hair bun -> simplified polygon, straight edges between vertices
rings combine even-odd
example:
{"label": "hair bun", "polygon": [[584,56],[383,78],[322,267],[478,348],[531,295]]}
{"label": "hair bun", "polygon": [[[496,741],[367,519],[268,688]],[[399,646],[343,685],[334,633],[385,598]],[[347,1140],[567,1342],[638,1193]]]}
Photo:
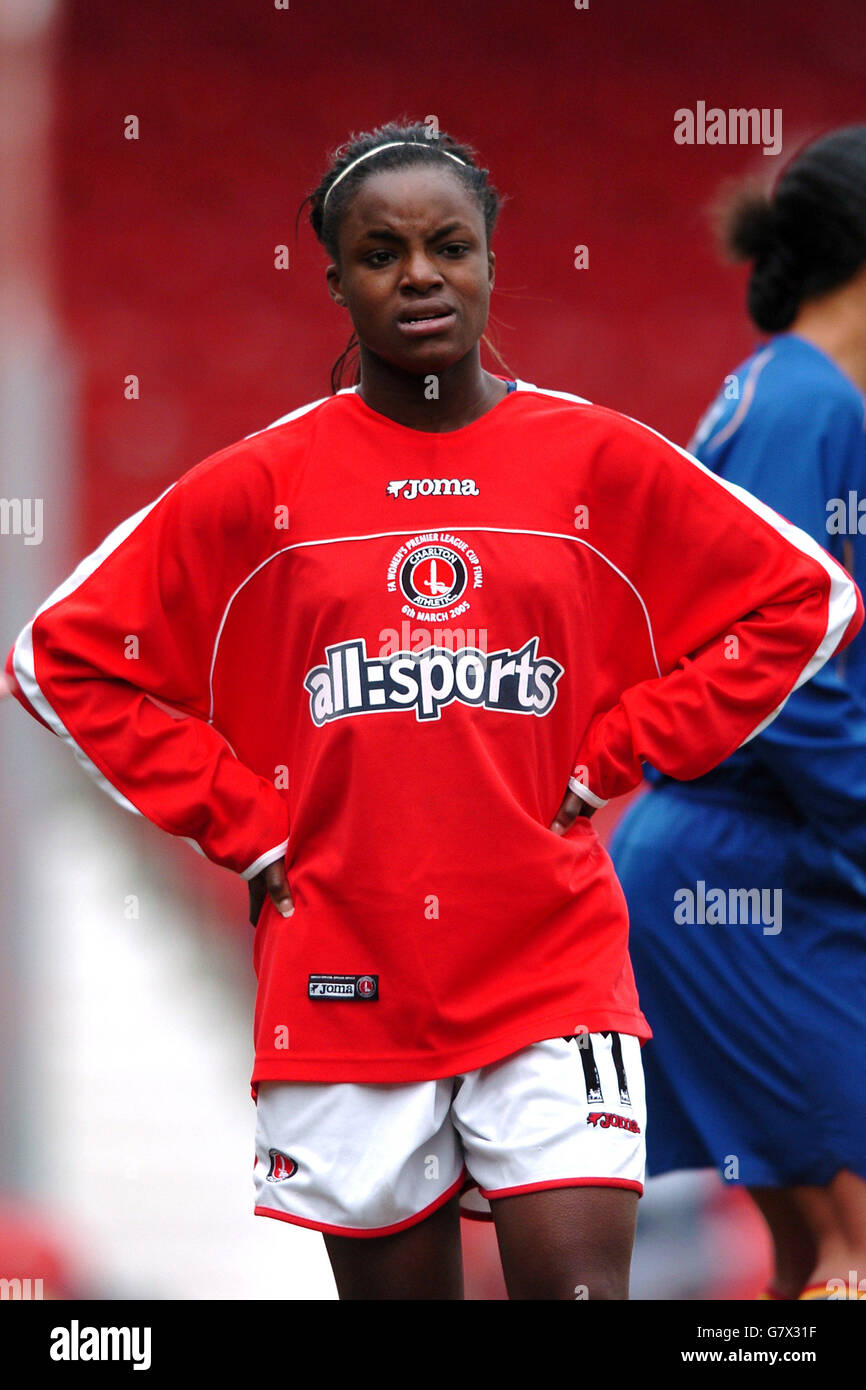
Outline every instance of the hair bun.
{"label": "hair bun", "polygon": [[802,303],[848,283],[866,262],[866,123],[834,131],[804,148],[779,174],[770,195],[756,179],[724,192],[713,208],[717,236],[723,250],[734,259],[751,263],[747,299],[749,313],[758,327],[768,333],[783,332],[793,324]]}
{"label": "hair bun", "polygon": [[776,248],[779,242],[779,220],[776,208],[764,191],[752,187],[741,192],[731,205],[727,214],[724,239],[729,253],[736,259],[744,261],[755,261],[765,256]]}

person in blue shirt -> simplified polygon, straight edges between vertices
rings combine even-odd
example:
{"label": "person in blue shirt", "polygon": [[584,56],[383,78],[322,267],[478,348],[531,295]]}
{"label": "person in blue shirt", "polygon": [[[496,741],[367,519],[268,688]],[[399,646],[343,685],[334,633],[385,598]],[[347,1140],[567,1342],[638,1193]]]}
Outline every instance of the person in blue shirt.
{"label": "person in blue shirt", "polygon": [[[609,848],[631,911],[630,947],[642,1006],[655,1032],[643,1055],[650,1112],[647,1157],[649,1173],[715,1166],[726,1181],[746,1186],[769,1224],[775,1251],[775,1274],[768,1298],[866,1297],[866,638],[863,634],[791,697],[777,719],[708,775],[686,784],[645,768],[649,790],[626,811]],[[747,297],[750,317],[768,338],[728,376],[687,447],[708,469],[746,489],[813,537],[863,583],[866,568],[866,125],[841,129],[809,145],[786,166],[770,194],[742,188],[726,212],[725,235],[729,251],[752,264]],[[732,637],[728,659],[740,657]]]}

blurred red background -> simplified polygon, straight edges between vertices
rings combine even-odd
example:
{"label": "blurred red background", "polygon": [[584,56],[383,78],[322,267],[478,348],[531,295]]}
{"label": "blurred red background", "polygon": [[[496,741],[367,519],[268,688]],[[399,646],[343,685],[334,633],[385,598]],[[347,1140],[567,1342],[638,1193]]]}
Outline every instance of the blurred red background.
{"label": "blurred red background", "polygon": [[[674,111],[694,104],[782,109],[785,159],[808,135],[863,116],[862,11],[848,2],[793,8],[784,0],[681,3],[597,0],[580,12],[567,3],[520,4],[483,0],[462,7],[331,1],[326,8],[295,2],[288,11],[243,0],[150,0],[146,8],[109,0],[76,0],[61,11],[56,130],[57,213],[56,270],[61,309],[83,365],[82,462],[86,479],[79,545],[91,549],[113,525],[202,458],[328,391],[330,366],[348,342],[349,320],[326,296],[323,253],[305,220],[294,241],[296,209],[324,172],[329,151],[356,132],[394,118],[436,116],[442,129],[475,145],[507,203],[492,243],[498,259],[491,325],[512,371],[530,382],[579,394],[634,415],[682,443],[722,376],[753,341],[742,308],[742,273],[719,268],[703,211],[723,179],[749,171],[770,177],[781,161],[752,148],[674,144]],[[128,372],[140,375],[141,400],[128,403],[121,388]],[[290,270],[274,270],[274,246],[290,246]],[[140,139],[123,139],[123,119],[139,116]],[[589,269],[573,269],[573,247],[589,248]]]}

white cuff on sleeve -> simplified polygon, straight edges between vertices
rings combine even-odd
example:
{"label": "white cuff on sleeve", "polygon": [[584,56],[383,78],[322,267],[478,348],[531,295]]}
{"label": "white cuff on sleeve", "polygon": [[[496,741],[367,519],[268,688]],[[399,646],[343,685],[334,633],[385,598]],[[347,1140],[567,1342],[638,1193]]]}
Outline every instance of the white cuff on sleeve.
{"label": "white cuff on sleeve", "polygon": [[608,804],[606,800],[600,798],[590,791],[585,784],[573,777],[569,779],[568,786],[570,790],[593,807],[598,809]]}
{"label": "white cuff on sleeve", "polygon": [[239,875],[243,880],[248,881],[266,867],[282,858],[285,854],[289,842],[287,838],[282,844],[263,853],[244,871]]}

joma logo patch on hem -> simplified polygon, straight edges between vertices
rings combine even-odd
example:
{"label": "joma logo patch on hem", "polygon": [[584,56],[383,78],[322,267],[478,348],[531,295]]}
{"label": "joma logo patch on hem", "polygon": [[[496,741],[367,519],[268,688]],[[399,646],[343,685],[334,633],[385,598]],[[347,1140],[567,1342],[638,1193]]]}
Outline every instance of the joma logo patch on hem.
{"label": "joma logo patch on hem", "polygon": [[379,996],[379,975],[321,974],[310,974],[308,981],[308,998],[315,1000],[346,1000],[367,1002],[377,1000]]}

